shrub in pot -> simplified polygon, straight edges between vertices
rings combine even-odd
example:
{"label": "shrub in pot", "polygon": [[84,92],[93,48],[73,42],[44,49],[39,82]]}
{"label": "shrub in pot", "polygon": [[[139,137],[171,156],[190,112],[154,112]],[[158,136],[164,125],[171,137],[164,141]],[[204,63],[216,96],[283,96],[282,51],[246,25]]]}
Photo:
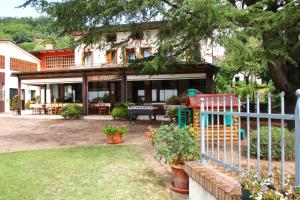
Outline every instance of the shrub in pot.
{"label": "shrub in pot", "polygon": [[188,193],[189,182],[188,176],[183,169],[184,161],[188,161],[195,160],[199,157],[199,151],[197,139],[195,132],[193,128],[188,126],[181,128],[175,124],[171,124],[169,125],[161,125],[156,132],[155,137],[153,141],[154,145],[157,149],[156,156],[160,158],[164,158],[165,162],[166,163],[171,165],[172,171],[173,181],[170,186],[172,190],[182,193]]}
{"label": "shrub in pot", "polygon": [[123,142],[123,135],[125,135],[128,131],[128,129],[124,127],[114,126],[110,124],[108,124],[102,129],[103,133],[107,136],[106,141],[107,143],[112,144],[118,144]]}
{"label": "shrub in pot", "polygon": [[83,114],[83,110],[82,106],[80,106],[76,104],[70,104],[62,108],[61,116],[66,119],[76,119],[80,118]]}

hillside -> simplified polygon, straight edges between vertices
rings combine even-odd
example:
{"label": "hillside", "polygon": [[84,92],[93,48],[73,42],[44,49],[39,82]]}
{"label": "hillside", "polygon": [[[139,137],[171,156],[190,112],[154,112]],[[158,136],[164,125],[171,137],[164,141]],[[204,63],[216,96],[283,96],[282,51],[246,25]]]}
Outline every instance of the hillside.
{"label": "hillside", "polygon": [[72,48],[73,44],[73,38],[66,36],[62,37],[58,35],[59,31],[55,31],[52,25],[52,21],[48,18],[44,17],[36,18],[14,18],[8,17],[10,18],[0,18],[0,39],[9,39],[13,41],[18,45],[28,51],[33,50],[41,50],[45,49],[45,43],[52,43],[55,48]]}

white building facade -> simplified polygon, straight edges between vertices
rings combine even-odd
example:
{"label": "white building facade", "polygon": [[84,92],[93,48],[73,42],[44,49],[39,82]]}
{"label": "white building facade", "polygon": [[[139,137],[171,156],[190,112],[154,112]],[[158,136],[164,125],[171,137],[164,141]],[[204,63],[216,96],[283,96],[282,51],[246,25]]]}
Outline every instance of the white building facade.
{"label": "white building facade", "polygon": [[[17,95],[18,85],[18,77],[13,77],[10,75],[14,72],[22,71],[26,68],[32,70],[40,70],[40,60],[26,51],[16,45],[12,42],[8,40],[0,40],[0,99],[0,112],[10,112],[10,102],[13,96]],[[30,85],[26,85],[22,84],[21,87],[22,89],[21,96],[23,107],[25,107],[25,102],[30,101],[33,96],[40,96],[40,88],[36,86]]]}

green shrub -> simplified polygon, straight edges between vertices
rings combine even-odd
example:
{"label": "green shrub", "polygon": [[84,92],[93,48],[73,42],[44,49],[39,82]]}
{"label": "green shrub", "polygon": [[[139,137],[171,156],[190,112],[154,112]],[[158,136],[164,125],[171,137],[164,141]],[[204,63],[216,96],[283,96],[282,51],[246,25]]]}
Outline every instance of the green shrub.
{"label": "green shrub", "polygon": [[110,125],[112,124],[109,124],[105,126],[102,130],[105,135],[109,135],[112,136],[116,134],[117,133],[122,134],[120,135],[125,135],[128,131],[129,130],[125,127],[121,127],[115,126],[117,127]]}
{"label": "green shrub", "polygon": [[177,121],[178,115],[178,108],[173,108],[175,109],[171,109],[167,111],[167,116],[171,118],[171,122],[173,120]]}
{"label": "green shrub", "polygon": [[111,113],[112,117],[115,119],[127,119],[128,115],[128,104],[123,104],[119,105],[120,106],[114,108]]}
{"label": "green shrub", "polygon": [[37,101],[37,98],[33,96],[32,98],[31,96],[31,101],[33,102]]}
{"label": "green shrub", "polygon": [[28,109],[30,109],[31,102],[28,100],[25,104],[25,108]]}
{"label": "green shrub", "polygon": [[18,111],[20,110],[20,105],[21,101],[20,96],[16,95],[15,95],[12,100],[11,103],[11,107],[10,105],[11,109],[11,110]]}
{"label": "green shrub", "polygon": [[[271,131],[272,135],[272,159],[275,160],[281,160],[281,128],[277,127],[272,127]],[[294,156],[295,134],[285,129],[285,159],[288,160],[294,160]],[[261,159],[263,159],[267,160],[268,158],[268,127],[261,127],[260,132],[261,130],[260,139],[260,147]],[[253,137],[252,137],[250,145],[250,154],[253,158],[257,156],[257,131],[254,131]],[[246,146],[243,150],[243,152],[245,155],[247,151]]]}
{"label": "green shrub", "polygon": [[180,104],[185,102],[186,100],[186,96],[182,95],[184,96],[178,97],[180,96],[173,96],[169,97],[166,101],[166,104],[171,105],[180,105]]}
{"label": "green shrub", "polygon": [[77,119],[83,115],[83,110],[82,106],[80,106],[76,104],[72,104],[65,106],[62,110],[61,115],[63,118],[68,119],[72,118],[73,119]]}

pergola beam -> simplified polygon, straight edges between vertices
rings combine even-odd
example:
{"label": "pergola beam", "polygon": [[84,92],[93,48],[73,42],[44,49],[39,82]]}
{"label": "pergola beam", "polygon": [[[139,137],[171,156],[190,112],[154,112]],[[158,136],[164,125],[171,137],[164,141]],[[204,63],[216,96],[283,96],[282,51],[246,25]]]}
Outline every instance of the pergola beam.
{"label": "pergola beam", "polygon": [[82,73],[82,80],[83,78],[82,85],[82,97],[83,109],[83,113],[86,117],[88,114],[88,78],[86,74],[87,73]]}

